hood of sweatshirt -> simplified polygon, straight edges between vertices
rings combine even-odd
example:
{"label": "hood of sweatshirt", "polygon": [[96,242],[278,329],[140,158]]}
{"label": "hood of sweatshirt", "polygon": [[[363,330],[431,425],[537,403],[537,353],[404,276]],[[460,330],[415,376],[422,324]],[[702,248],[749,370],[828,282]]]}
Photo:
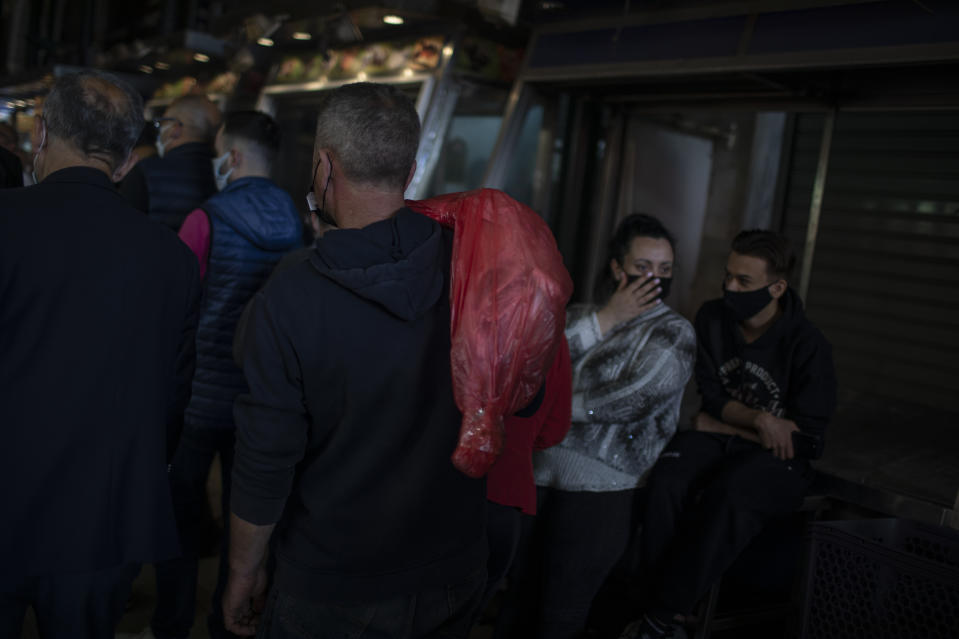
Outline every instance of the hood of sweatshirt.
{"label": "hood of sweatshirt", "polygon": [[437,303],[447,282],[450,257],[441,226],[426,217],[403,207],[392,217],[359,229],[332,229],[318,240],[309,261],[319,272],[363,298],[375,302],[392,314],[406,321],[419,319]]}

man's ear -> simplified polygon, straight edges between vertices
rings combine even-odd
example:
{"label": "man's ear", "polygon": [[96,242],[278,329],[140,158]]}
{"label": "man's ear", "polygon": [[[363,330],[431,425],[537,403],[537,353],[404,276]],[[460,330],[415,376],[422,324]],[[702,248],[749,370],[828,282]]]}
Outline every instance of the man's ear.
{"label": "man's ear", "polygon": [[243,153],[239,150],[235,148],[230,149],[229,168],[237,168],[241,167],[243,163],[244,157]]}
{"label": "man's ear", "polygon": [[414,177],[417,166],[415,159],[411,167],[407,178],[404,187],[404,192],[408,188]]}
{"label": "man's ear", "polygon": [[167,144],[171,141],[174,141],[180,138],[183,134],[183,123],[177,118],[171,125],[166,128]]}
{"label": "man's ear", "polygon": [[769,288],[770,293],[774,299],[778,299],[782,297],[785,293],[788,288],[788,282],[784,279],[780,279],[772,284]]}
{"label": "man's ear", "polygon": [[137,162],[139,158],[132,150],[131,151],[121,166],[114,171],[112,178],[114,182],[121,182],[124,178]]}

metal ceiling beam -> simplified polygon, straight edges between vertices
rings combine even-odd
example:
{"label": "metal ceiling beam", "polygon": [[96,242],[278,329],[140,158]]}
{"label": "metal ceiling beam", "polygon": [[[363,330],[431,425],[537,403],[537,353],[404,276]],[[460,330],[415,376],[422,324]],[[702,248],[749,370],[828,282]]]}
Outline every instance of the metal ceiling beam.
{"label": "metal ceiling beam", "polygon": [[934,61],[959,61],[959,43],[938,44],[815,51],[792,53],[648,61],[615,64],[577,65],[535,68],[529,67],[524,71],[523,80],[529,83],[551,82],[576,80],[593,82],[612,79],[665,77],[696,74],[782,71],[806,69],[837,69],[873,67]]}
{"label": "metal ceiling beam", "polygon": [[668,23],[684,21],[772,13],[797,10],[825,8],[840,6],[877,3],[885,0],[755,0],[732,2],[704,2],[702,6],[671,9],[638,10],[630,14],[571,20],[544,24],[537,27],[538,33],[554,33],[575,32],[596,29],[625,27]]}

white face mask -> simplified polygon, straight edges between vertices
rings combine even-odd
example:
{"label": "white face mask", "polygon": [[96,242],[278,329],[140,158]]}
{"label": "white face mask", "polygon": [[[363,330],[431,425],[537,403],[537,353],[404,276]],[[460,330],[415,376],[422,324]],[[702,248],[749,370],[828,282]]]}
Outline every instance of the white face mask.
{"label": "white face mask", "polygon": [[168,124],[160,127],[155,144],[158,154],[158,156],[162,158],[164,155],[166,144],[163,140],[163,136],[164,132],[168,130],[171,125]]}
{"label": "white face mask", "polygon": [[40,181],[37,174],[36,168],[39,155],[42,150],[46,140],[46,135],[47,131],[45,121],[43,121],[43,129],[40,141],[34,153],[31,172],[34,184],[38,184]]}
{"label": "white face mask", "polygon": [[231,167],[225,174],[221,174],[220,170],[223,164],[229,159],[230,151],[227,152],[213,160],[212,161],[214,176],[217,188],[221,192],[227,185],[230,177],[235,167]]}

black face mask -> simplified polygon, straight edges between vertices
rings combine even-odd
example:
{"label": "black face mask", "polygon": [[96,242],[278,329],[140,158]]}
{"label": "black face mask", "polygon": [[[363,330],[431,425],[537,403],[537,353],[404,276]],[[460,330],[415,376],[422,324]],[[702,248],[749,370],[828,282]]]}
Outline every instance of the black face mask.
{"label": "black face mask", "polygon": [[730,291],[724,288],[724,302],[725,306],[733,315],[739,321],[745,321],[761,312],[773,299],[768,286],[757,290],[746,292],[736,292]]}
{"label": "black face mask", "polygon": [[[669,294],[671,286],[672,277],[660,277],[659,287],[662,289],[658,299],[664,300]],[[627,278],[627,287],[638,280],[646,277],[643,275],[637,275],[625,273]]]}
{"label": "black face mask", "polygon": [[325,199],[333,173],[333,167],[331,159],[328,154],[328,160],[330,163],[330,172],[323,191],[321,202],[319,207],[316,206],[315,196],[314,192],[316,172],[318,169],[321,158],[319,158],[313,172],[311,186],[306,197],[308,205],[310,211],[316,214],[323,223],[338,229],[337,223],[325,209]]}

